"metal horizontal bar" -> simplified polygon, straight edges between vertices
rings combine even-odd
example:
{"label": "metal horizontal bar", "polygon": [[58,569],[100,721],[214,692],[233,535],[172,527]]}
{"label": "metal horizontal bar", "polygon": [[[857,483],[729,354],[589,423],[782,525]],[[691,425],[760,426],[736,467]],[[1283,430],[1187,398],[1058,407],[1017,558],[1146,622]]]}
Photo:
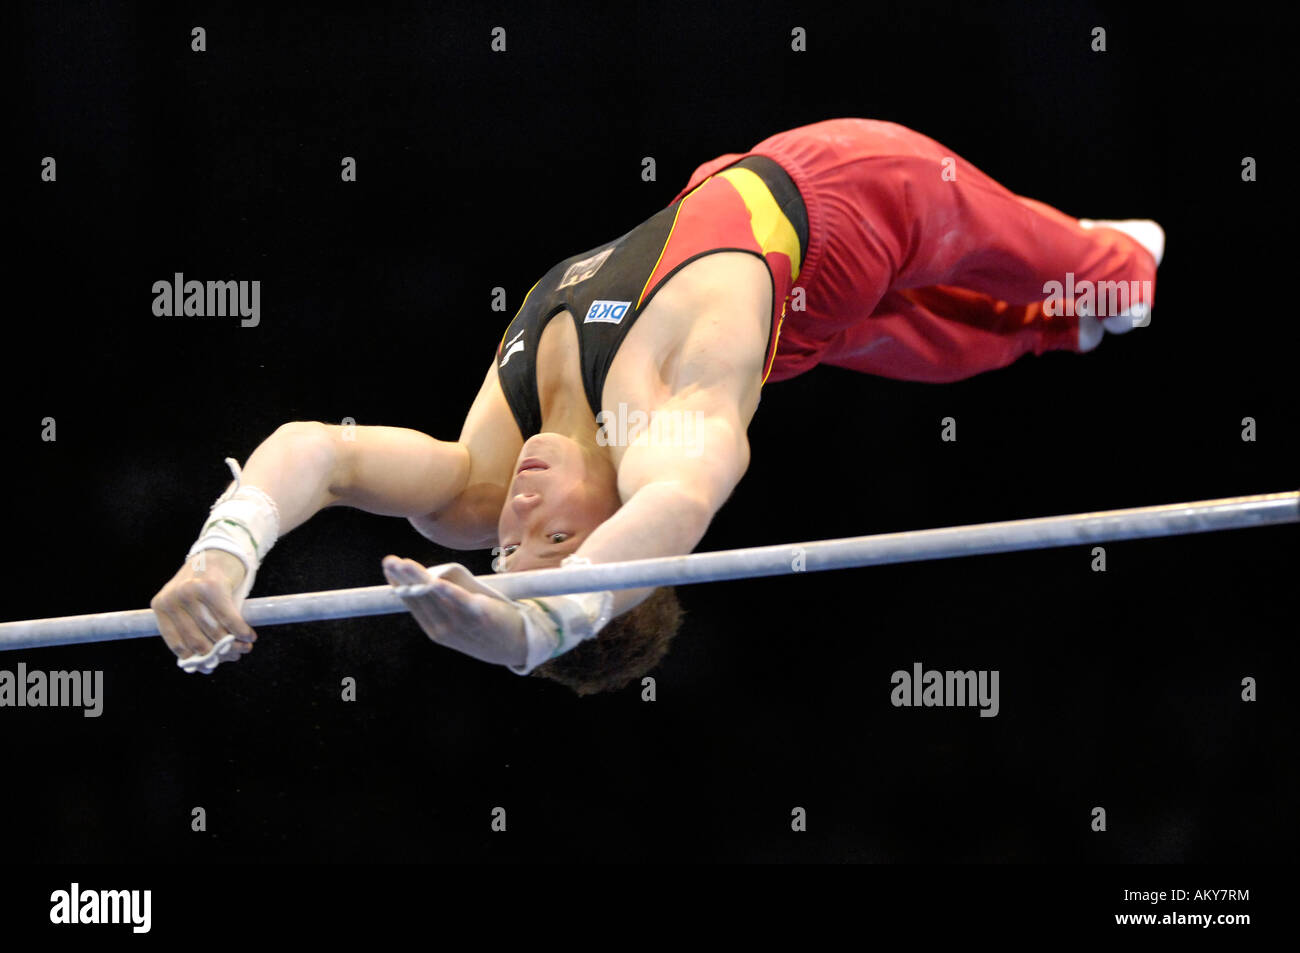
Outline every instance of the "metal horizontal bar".
{"label": "metal horizontal bar", "polygon": [[[896,533],[692,554],[679,556],[483,576],[477,578],[511,599],[579,592],[690,584],[1136,539],[1190,534],[1300,522],[1300,491]],[[244,603],[243,616],[253,627],[397,613],[406,610],[392,588],[387,585],[255,598]],[[117,640],[158,635],[153,611],[147,609],[0,623],[0,650]]]}

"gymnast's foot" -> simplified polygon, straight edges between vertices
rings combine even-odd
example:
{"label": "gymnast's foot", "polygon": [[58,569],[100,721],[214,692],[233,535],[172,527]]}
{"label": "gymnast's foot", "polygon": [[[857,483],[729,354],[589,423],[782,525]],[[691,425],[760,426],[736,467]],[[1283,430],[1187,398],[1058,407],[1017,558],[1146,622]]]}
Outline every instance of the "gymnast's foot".
{"label": "gymnast's foot", "polygon": [[1090,351],[1098,345],[1106,333],[1123,334],[1137,327],[1142,327],[1148,324],[1151,310],[1149,304],[1139,301],[1115,315],[1110,315],[1100,319],[1090,314],[1080,313],[1078,325],[1078,348],[1080,352]]}
{"label": "gymnast's foot", "polygon": [[[1101,341],[1105,333],[1122,334],[1147,323],[1150,315],[1150,306],[1144,302],[1138,302],[1120,313],[1099,319],[1090,315],[1081,315],[1079,322],[1079,351],[1085,352],[1095,348]],[[1080,226],[1084,228],[1106,227],[1127,234],[1151,254],[1158,268],[1162,260],[1166,234],[1159,224],[1152,220],[1098,220],[1078,219]]]}

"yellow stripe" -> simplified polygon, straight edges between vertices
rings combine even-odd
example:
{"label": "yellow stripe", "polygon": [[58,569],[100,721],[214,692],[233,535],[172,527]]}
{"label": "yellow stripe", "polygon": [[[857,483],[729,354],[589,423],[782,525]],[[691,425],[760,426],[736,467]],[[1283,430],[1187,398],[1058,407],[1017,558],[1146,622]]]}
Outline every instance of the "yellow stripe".
{"label": "yellow stripe", "polygon": [[654,265],[648,275],[647,280],[637,300],[637,310],[642,305],[650,282],[656,272],[670,242],[678,220],[681,210],[685,203],[704,183],[696,188],[679,202],[669,233],[661,247],[661,251]]}
{"label": "yellow stripe", "polygon": [[780,333],[786,311],[786,304],[783,303],[772,343],[771,352],[771,360],[765,369],[760,385],[761,386],[765,385],[766,381],[775,362],[776,353],[779,342]]}
{"label": "yellow stripe", "polygon": [[498,353],[499,353],[509,331],[510,326],[512,326],[514,321],[522,311],[529,297],[540,282],[540,278],[530,289],[526,295],[520,307],[515,316],[503,331],[503,335],[498,347]]}
{"label": "yellow stripe", "polygon": [[718,176],[727,179],[737,190],[750,212],[752,233],[765,255],[773,251],[787,254],[791,264],[791,282],[797,278],[801,263],[798,237],[792,224],[779,207],[771,193],[759,175],[748,169],[732,167],[719,172]]}

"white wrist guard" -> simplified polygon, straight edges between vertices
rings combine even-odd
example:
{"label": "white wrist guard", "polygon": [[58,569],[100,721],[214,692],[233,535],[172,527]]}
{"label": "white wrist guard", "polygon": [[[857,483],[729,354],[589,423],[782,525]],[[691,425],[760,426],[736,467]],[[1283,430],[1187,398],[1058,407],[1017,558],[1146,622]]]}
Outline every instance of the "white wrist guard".
{"label": "white wrist guard", "polygon": [[276,543],[279,535],[280,518],[275,501],[258,487],[242,485],[242,473],[237,461],[226,457],[225,462],[230,468],[235,481],[211,508],[209,517],[199,538],[187,554],[192,557],[204,550],[215,549],[229,553],[239,559],[245,568],[245,574],[239,590],[235,595],[236,607],[240,606],[251,590],[257,570],[266,555]]}
{"label": "white wrist guard", "polygon": [[[211,508],[209,517],[199,538],[191,548],[187,558],[192,558],[204,550],[215,549],[227,552],[239,559],[245,568],[245,574],[238,591],[234,595],[236,607],[240,608],[250,591],[261,561],[274,545],[279,536],[279,514],[275,501],[257,487],[242,485],[242,473],[237,461],[226,457],[225,462],[230,468],[235,481]],[[177,659],[177,665],[188,673],[211,674],[220,663],[237,657],[234,635],[226,633],[206,654]],[[200,606],[208,624],[215,627],[216,621],[205,607]]]}
{"label": "white wrist guard", "polygon": [[[541,664],[572,649],[581,642],[594,637],[609,622],[612,612],[613,592],[609,591],[519,600],[509,599],[490,587],[481,583],[464,567],[455,562],[427,568],[431,575],[444,578],[468,590],[507,602],[520,610],[523,617],[526,641],[526,660],[521,666],[508,665],[509,671],[525,676]],[[418,585],[395,587],[400,596],[416,596],[427,590],[427,586]],[[566,558],[561,565],[590,564],[589,558],[575,555]]]}
{"label": "white wrist guard", "polygon": [[[509,666],[510,670],[521,675],[526,675],[542,664],[572,649],[582,642],[595,637],[610,620],[612,612],[613,592],[609,590],[522,600],[518,604],[523,608],[527,641],[527,658],[524,666]],[[575,554],[563,559],[561,567],[592,564],[589,558]]]}

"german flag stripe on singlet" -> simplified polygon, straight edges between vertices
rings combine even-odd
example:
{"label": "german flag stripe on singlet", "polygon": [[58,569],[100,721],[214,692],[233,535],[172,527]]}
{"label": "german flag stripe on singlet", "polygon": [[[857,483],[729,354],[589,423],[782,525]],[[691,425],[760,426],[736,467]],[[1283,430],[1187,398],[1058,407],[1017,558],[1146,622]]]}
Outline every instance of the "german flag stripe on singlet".
{"label": "german flag stripe on singlet", "polygon": [[565,309],[573,315],[578,333],[584,388],[593,415],[598,414],[606,376],[623,339],[661,285],[678,270],[703,255],[726,251],[745,251],[765,260],[772,279],[773,312],[763,373],[765,383],[775,357],[782,319],[807,248],[808,228],[805,206],[788,174],[772,159],[751,154],[714,174],[681,199],[620,238],[557,264],[533,286],[502,338],[497,353],[498,374],[505,397],[525,439],[541,430],[541,413],[536,380],[536,349],[542,331],[551,318]]}

